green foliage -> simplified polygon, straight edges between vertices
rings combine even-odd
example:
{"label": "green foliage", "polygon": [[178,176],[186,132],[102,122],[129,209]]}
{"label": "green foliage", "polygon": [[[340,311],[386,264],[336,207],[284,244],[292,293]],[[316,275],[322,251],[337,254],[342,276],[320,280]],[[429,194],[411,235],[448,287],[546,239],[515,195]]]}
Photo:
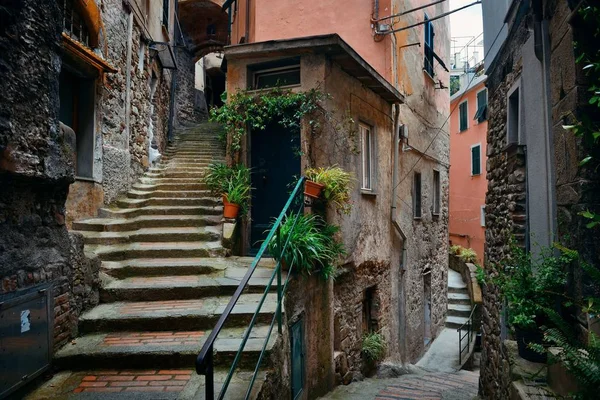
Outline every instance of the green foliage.
{"label": "green foliage", "polygon": [[386,348],[383,336],[379,333],[374,332],[367,334],[363,337],[362,351],[365,356],[369,362],[376,362],[382,360],[384,357]]}
{"label": "green foliage", "polygon": [[462,248],[463,250],[463,247],[459,245],[452,245],[449,250],[450,254],[455,255],[459,255],[461,251]]}
{"label": "green foliage", "polygon": [[202,181],[207,187],[213,196],[217,196],[226,195],[229,202],[240,206],[240,215],[244,216],[247,214],[251,193],[250,169],[242,164],[236,164],[231,167],[224,163],[211,163],[202,178]]}
{"label": "green foliage", "polygon": [[[566,282],[565,268],[572,263],[576,256],[572,251],[556,245],[552,248],[541,249],[540,254],[535,257],[521,248],[513,241],[510,246],[510,257],[500,266],[498,276],[492,280],[500,289],[502,294],[508,303],[508,322],[510,326],[525,329],[531,329],[536,328],[536,319],[542,315],[544,309],[552,308],[557,296],[562,293]],[[558,256],[556,250],[560,251]]]}
{"label": "green foliage", "polygon": [[350,198],[350,190],[353,186],[354,180],[351,174],[336,166],[331,167],[310,168],[305,171],[305,174],[308,179],[317,183],[324,185],[323,194],[326,200],[333,203],[336,207],[338,211],[348,215],[351,209]]}
{"label": "green foliage", "polygon": [[278,260],[284,260],[288,267],[296,269],[308,275],[316,271],[326,280],[334,275],[336,262],[345,254],[344,245],[336,240],[335,236],[339,229],[336,225],[329,225],[318,215],[301,215],[296,216],[286,216],[281,227],[281,239],[276,233],[268,245],[269,253]]}
{"label": "green foliage", "polygon": [[[270,122],[276,121],[286,128],[299,128],[302,117],[316,111],[319,106],[319,102],[326,97],[323,93],[315,89],[304,92],[295,92],[276,87],[271,89],[258,92],[253,92],[241,90],[230,96],[229,101],[219,108],[213,108],[210,112],[210,120],[222,124],[227,132],[231,137],[229,148],[229,153],[236,153],[241,150],[242,139],[248,129],[264,130]],[[312,125],[313,121],[308,122]]]}
{"label": "green foliage", "polygon": [[450,76],[450,94],[451,96],[458,92],[460,89],[460,78],[461,77],[453,75],[455,76]]}
{"label": "green foliage", "polygon": [[465,249],[467,248],[462,248],[459,255],[458,256],[460,259],[466,263],[476,263],[477,261],[477,253],[471,248]]}
{"label": "green foliage", "polygon": [[476,279],[479,284],[483,286],[484,285],[487,283],[487,274],[484,268],[483,269],[480,265],[476,265],[476,274],[475,272]]}

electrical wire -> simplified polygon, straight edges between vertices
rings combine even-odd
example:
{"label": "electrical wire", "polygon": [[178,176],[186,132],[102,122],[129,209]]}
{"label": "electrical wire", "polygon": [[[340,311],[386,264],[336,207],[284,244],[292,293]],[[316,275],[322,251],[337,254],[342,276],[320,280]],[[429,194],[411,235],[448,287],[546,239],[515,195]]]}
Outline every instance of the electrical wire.
{"label": "electrical wire", "polygon": [[[412,166],[406,174],[396,185],[393,189],[395,189],[406,180],[417,165],[423,158],[424,156],[431,147],[448,122],[450,118],[454,112],[458,107],[462,99],[465,95],[476,76],[475,73],[468,83],[466,87],[456,103],[455,107],[451,111],[446,119],[426,148]],[[500,35],[504,29],[504,26],[502,26],[496,35],[488,51],[484,56],[484,64],[490,52],[493,48]],[[399,195],[395,195],[399,198]]]}

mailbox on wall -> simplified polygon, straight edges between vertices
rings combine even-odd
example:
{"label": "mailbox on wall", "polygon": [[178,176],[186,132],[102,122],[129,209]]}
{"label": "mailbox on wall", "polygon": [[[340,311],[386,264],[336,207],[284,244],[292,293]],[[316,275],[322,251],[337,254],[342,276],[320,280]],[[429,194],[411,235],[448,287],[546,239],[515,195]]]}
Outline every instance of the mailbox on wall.
{"label": "mailbox on wall", "polygon": [[53,309],[51,291],[52,287],[47,284],[0,296],[0,400],[9,394],[32,380],[49,368],[52,354],[52,335]]}

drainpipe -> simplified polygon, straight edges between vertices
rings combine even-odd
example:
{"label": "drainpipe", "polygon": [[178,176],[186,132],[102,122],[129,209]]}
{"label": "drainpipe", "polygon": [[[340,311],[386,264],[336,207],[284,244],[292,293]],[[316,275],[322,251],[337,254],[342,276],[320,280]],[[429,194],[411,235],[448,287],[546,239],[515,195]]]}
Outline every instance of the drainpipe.
{"label": "drainpipe", "polygon": [[407,238],[396,218],[397,205],[397,195],[396,197],[397,190],[399,153],[400,151],[401,139],[399,136],[399,119],[400,105],[395,103],[394,108],[394,129],[392,133],[393,163],[392,195],[391,206],[391,220],[392,224],[401,237],[402,238],[401,261],[401,268],[403,271],[406,267],[406,244]]}

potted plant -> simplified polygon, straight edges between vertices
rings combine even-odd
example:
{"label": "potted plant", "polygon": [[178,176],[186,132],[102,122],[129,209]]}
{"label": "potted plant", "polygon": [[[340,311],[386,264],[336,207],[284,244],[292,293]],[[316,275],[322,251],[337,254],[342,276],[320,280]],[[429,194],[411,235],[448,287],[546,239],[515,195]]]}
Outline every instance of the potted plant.
{"label": "potted plant", "polygon": [[376,332],[372,332],[364,335],[362,345],[362,354],[365,359],[366,363],[365,367],[365,371],[370,372],[375,366],[375,364],[383,359],[385,355],[386,347],[385,342],[383,337],[380,333]]}
{"label": "potted plant", "polygon": [[522,358],[534,362],[546,362],[546,354],[534,350],[535,345],[541,345],[543,341],[543,334],[541,328],[546,322],[544,317],[545,310],[554,308],[557,302],[557,297],[563,290],[566,280],[565,265],[569,262],[568,255],[563,253],[559,256],[554,255],[554,249],[543,249],[540,254],[533,257],[518,246],[513,242],[511,246],[510,258],[501,265],[499,274],[494,280],[507,302],[508,314],[508,324],[513,329],[518,346],[519,354]]}
{"label": "potted plant", "polygon": [[[318,215],[301,215],[295,216],[286,216],[280,229],[281,239],[275,235],[268,245],[268,250],[273,257],[282,263],[283,267],[291,267],[307,275],[315,272],[325,279],[329,279],[335,271],[335,263],[345,252],[343,245],[335,239],[335,235],[339,229],[337,226],[329,225]],[[279,247],[279,243],[286,248],[283,253]]]}
{"label": "potted plant", "polygon": [[246,215],[249,201],[251,196],[250,170],[242,164],[234,165],[230,167],[223,163],[214,163],[209,166],[207,171],[203,177],[203,181],[213,196],[222,196],[224,208],[224,217],[234,219],[241,215]]}
{"label": "potted plant", "polygon": [[353,185],[353,179],[352,175],[335,165],[330,167],[310,168],[305,171],[307,179],[305,186],[305,194],[310,197],[318,198],[322,195],[328,202],[332,202],[338,210],[346,214],[350,212],[350,191]]}

